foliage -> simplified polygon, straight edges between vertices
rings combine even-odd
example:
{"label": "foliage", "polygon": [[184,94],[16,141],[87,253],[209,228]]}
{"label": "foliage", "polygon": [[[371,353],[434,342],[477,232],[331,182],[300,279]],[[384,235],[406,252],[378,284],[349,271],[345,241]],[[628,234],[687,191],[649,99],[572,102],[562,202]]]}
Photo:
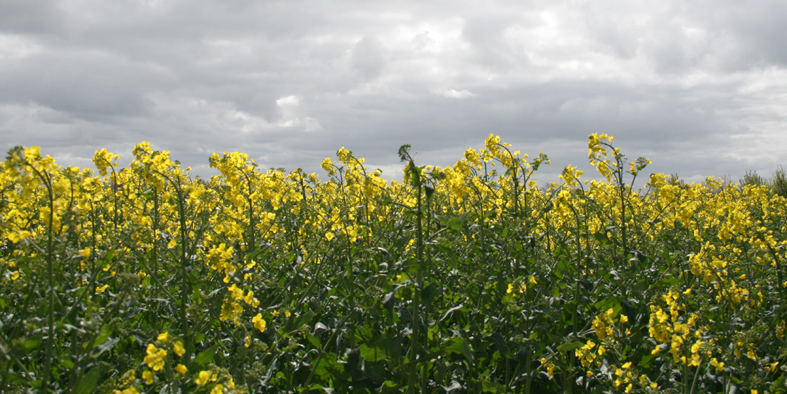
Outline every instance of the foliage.
{"label": "foliage", "polygon": [[593,134],[588,139],[589,159],[605,181],[583,180],[581,171],[570,165],[562,171],[561,182],[540,187],[530,178],[549,159],[543,153],[531,159],[491,134],[481,149],[468,149],[453,167],[418,166],[405,145],[398,152],[405,164],[405,182],[388,182],[345,147],[321,163],[328,180],[301,171],[261,170],[243,153],[212,154],[209,163],[221,173],[207,181],[193,176],[165,153],[139,143],[129,168],[118,167],[118,156],[101,149],[93,158],[97,169],[62,168],[36,148],[13,148],[0,167],[0,384],[1,391],[150,392],[400,392],[547,392],[570,391],[679,392],[786,391],[786,316],[787,199],[759,184],[727,185],[712,177],[703,184],[691,184],[653,173],[643,191],[631,187],[650,162],[643,158],[628,162],[609,136]]}

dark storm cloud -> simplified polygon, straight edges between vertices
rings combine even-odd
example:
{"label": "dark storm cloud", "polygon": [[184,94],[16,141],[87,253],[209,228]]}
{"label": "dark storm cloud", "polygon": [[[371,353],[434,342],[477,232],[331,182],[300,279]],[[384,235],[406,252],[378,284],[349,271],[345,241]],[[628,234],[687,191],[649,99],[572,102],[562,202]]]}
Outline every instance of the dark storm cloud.
{"label": "dark storm cloud", "polygon": [[452,2],[359,3],[354,2],[129,0],[111,1],[0,1],[0,130],[3,150],[17,144],[38,145],[64,164],[88,165],[94,150],[104,146],[128,159],[132,145],[146,139],[203,174],[209,173],[207,158],[212,151],[246,151],[262,166],[316,169],[322,158],[344,145],[397,177],[396,149],[405,142],[413,145],[421,161],[444,165],[457,161],[468,146],[480,147],[490,131],[528,153],[548,152],[553,159],[552,176],[568,163],[584,164],[586,134],[595,131],[611,133],[630,156],[645,155],[654,161],[653,170],[695,177],[710,175],[741,176],[747,168],[768,171],[783,163],[787,106],[787,48],[782,43],[787,23],[787,3],[776,1],[736,2],[732,1],[674,2],[520,2],[499,1],[494,6]]}

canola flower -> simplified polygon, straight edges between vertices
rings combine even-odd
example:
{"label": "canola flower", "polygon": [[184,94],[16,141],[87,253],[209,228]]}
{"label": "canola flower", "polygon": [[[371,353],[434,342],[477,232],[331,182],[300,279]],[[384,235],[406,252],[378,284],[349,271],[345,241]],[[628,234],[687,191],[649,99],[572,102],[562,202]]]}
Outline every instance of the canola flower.
{"label": "canola flower", "polygon": [[148,344],[146,351],[146,355],[144,361],[153,371],[160,371],[164,367],[165,361],[167,354],[166,350],[158,348],[152,344]]}
{"label": "canola flower", "polygon": [[[632,188],[651,163],[646,159],[628,160],[608,134],[588,135],[588,160],[597,173],[588,175],[573,164],[564,167],[557,182],[539,186],[532,176],[550,161],[544,153],[530,157],[491,134],[479,149],[467,148],[453,166],[417,166],[411,156],[405,169],[405,182],[389,181],[344,146],[321,163],[322,174],[259,168],[246,153],[213,153],[208,162],[220,174],[208,179],[195,178],[166,152],[143,142],[135,147],[129,168],[120,167],[117,155],[100,148],[92,159],[96,170],[61,167],[35,147],[14,149],[0,167],[0,271],[1,346],[8,368],[0,373],[6,391],[25,391],[30,381],[57,392],[79,380],[98,363],[119,369],[111,373],[97,369],[85,382],[95,381],[94,390],[122,392],[154,391],[169,387],[216,392],[310,390],[316,386],[345,391],[355,388],[428,391],[430,383],[473,391],[557,391],[570,384],[580,391],[653,392],[678,386],[684,391],[719,391],[733,383],[746,390],[765,390],[784,381],[787,232],[787,199],[760,185],[730,185],[714,178],[691,185],[662,174],[649,174],[642,190]],[[427,369],[418,374],[408,359]]]}

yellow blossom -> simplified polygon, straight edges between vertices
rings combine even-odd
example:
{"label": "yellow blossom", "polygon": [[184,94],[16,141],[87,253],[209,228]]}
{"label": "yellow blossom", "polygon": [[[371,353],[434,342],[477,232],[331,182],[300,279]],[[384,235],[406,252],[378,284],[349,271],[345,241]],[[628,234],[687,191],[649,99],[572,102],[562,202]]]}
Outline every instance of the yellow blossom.
{"label": "yellow blossom", "polygon": [[209,371],[203,370],[198,373],[198,377],[193,381],[199,386],[203,386],[213,379],[213,373]]}
{"label": "yellow blossom", "polygon": [[210,392],[210,394],[220,394],[224,393],[224,388],[222,384],[218,384],[214,386]]}
{"label": "yellow blossom", "polygon": [[158,348],[152,344],[148,344],[146,351],[146,355],[143,361],[154,371],[158,371],[162,369],[165,363],[164,359],[167,355],[167,352],[163,349]]}
{"label": "yellow blossom", "polygon": [[154,378],[154,373],[149,370],[145,370],[142,374],[142,378],[145,382],[146,385],[150,385],[153,384]]}
{"label": "yellow blossom", "polygon": [[261,332],[261,333],[265,331],[266,327],[266,321],[261,317],[263,316],[259,313],[252,318],[252,322],[257,330]]}
{"label": "yellow blossom", "polygon": [[162,343],[167,343],[169,338],[169,335],[167,331],[163,332],[157,336],[157,341],[164,342]]}
{"label": "yellow blossom", "polygon": [[182,342],[180,341],[176,341],[173,345],[173,350],[177,355],[179,357],[183,356],[184,352],[185,354],[185,349]]}

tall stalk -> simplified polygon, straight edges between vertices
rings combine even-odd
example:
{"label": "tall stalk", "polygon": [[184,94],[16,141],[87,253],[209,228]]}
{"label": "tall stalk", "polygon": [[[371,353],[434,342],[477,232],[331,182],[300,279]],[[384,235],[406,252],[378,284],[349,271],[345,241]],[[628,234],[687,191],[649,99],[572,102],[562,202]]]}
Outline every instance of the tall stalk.
{"label": "tall stalk", "polygon": [[423,245],[422,219],[423,215],[422,208],[422,195],[420,174],[411,160],[410,162],[410,169],[414,178],[414,185],[416,189],[416,255],[417,273],[412,306],[412,339],[410,353],[410,378],[408,388],[408,392],[415,392],[417,382],[418,378],[417,357],[420,352],[420,342],[421,338],[420,321],[420,308],[424,278]]}
{"label": "tall stalk", "polygon": [[407,392],[412,393],[425,390],[423,379],[419,379],[418,368],[419,355],[421,351],[420,340],[421,340],[420,315],[420,307],[422,299],[422,291],[424,279],[424,271],[425,263],[423,260],[423,217],[422,194],[423,179],[421,173],[422,169],[417,167],[409,152],[410,145],[403,145],[399,150],[399,155],[402,161],[408,161],[407,172],[410,179],[411,185],[415,190],[416,198],[416,280],[414,287],[411,312],[412,330],[410,347],[409,352],[409,366],[408,387]]}
{"label": "tall stalk", "polygon": [[48,344],[45,351],[45,365],[44,378],[42,390],[46,390],[50,380],[51,374],[53,351],[56,345],[54,327],[54,276],[53,269],[54,241],[53,227],[54,223],[54,194],[51,176],[45,171],[41,172],[30,163],[25,161],[26,165],[31,168],[36,175],[47,189],[49,211],[47,227],[47,246],[46,250],[47,274],[48,314],[47,318],[48,328]]}
{"label": "tall stalk", "polygon": [[186,223],[186,215],[185,202],[179,177],[175,181],[163,173],[155,171],[175,187],[177,201],[179,225],[180,229],[180,255],[181,295],[180,318],[184,333],[184,337],[186,341],[186,352],[193,350],[193,337],[191,327],[187,319],[187,313],[188,299],[191,292],[191,282],[187,268],[188,264],[187,247],[188,243],[188,233]]}

